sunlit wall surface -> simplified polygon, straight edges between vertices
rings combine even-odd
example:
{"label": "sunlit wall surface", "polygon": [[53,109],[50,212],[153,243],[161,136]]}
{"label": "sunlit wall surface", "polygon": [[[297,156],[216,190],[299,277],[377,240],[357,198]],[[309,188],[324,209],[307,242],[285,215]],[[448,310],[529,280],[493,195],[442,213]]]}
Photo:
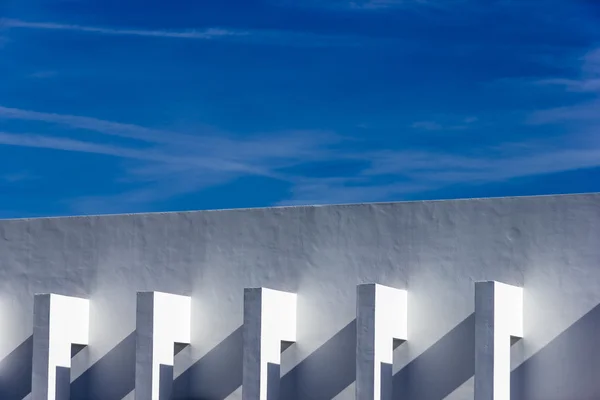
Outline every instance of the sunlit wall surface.
{"label": "sunlit wall surface", "polygon": [[[600,194],[580,195],[194,212],[0,221],[0,399],[164,399],[387,399],[473,399],[475,385],[481,400],[600,399]],[[497,384],[510,381],[508,393]]]}

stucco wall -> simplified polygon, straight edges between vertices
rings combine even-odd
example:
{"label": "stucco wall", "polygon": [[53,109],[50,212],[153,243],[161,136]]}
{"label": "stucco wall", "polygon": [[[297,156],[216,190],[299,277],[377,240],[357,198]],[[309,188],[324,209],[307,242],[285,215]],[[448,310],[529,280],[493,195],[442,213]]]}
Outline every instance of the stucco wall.
{"label": "stucco wall", "polygon": [[241,398],[243,288],[264,286],[298,293],[298,341],[282,354],[282,390],[284,399],[354,399],[356,284],[374,282],[409,290],[408,340],[395,351],[394,398],[426,400],[444,398],[471,399],[474,367],[474,280],[496,280],[524,287],[524,339],[513,346],[513,399],[600,399],[600,194],[562,196],[215,211],[0,221],[0,360],[0,399],[23,399],[30,391],[33,294],[43,292],[87,297],[91,300],[90,345],[73,357],[71,398],[111,400],[134,396],[136,291],[155,290],[193,296],[192,345],[176,355],[176,391],[180,398],[207,399]]}

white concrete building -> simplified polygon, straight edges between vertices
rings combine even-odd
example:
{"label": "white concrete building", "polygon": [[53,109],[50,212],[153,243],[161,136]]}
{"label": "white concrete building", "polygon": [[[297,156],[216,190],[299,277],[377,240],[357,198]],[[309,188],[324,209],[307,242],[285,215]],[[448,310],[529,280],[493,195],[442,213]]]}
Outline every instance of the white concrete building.
{"label": "white concrete building", "polygon": [[0,399],[99,399],[242,399],[246,400],[375,399],[579,400],[600,399],[600,194],[281,208],[13,220],[0,220]]}

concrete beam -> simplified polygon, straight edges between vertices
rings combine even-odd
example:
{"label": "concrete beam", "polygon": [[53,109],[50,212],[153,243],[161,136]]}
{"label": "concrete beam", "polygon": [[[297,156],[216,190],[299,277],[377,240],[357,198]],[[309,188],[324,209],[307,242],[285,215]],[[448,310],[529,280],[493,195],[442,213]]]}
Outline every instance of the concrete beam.
{"label": "concrete beam", "polygon": [[393,345],[395,340],[407,340],[407,291],[376,284],[363,284],[357,286],[356,323],[357,329],[356,358],[356,376],[355,395],[357,400],[392,400],[392,387]]}
{"label": "concrete beam", "polygon": [[296,333],[297,301],[296,294],[264,288],[245,289],[244,296],[243,354],[243,377],[242,400],[270,400],[279,398],[281,348],[282,342],[292,343],[296,341]]}
{"label": "concrete beam", "polygon": [[166,400],[171,398],[173,382],[174,348],[175,343],[189,344],[191,339],[191,297],[159,292],[138,292],[137,297],[136,324],[136,361],[135,384],[135,400]]}
{"label": "concrete beam", "polygon": [[522,288],[493,281],[475,282],[475,400],[510,400],[510,354],[511,338],[523,338],[523,292]]}
{"label": "concrete beam", "polygon": [[54,294],[37,294],[34,299],[33,349],[32,382],[32,400],[68,400],[70,396],[70,383],[71,353],[72,345],[89,345],[89,301],[85,299]]}

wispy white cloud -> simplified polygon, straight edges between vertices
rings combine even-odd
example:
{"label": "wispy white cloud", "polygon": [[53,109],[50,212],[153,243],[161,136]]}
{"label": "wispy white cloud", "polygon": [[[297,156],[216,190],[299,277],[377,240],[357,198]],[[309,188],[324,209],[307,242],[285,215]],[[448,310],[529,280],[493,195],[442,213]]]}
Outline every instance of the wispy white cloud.
{"label": "wispy white cloud", "polygon": [[515,147],[508,145],[493,149],[480,149],[480,155],[468,156],[455,155],[432,152],[394,152],[381,154],[375,157],[372,167],[363,172],[368,175],[402,175],[416,181],[435,183],[463,183],[468,182],[477,183],[490,182],[525,176],[565,171],[600,166],[600,148],[579,148],[575,147],[570,149],[552,148],[545,148],[541,146],[532,146],[526,151],[516,151]]}
{"label": "wispy white cloud", "polygon": [[581,122],[590,123],[600,122],[600,99],[591,101],[581,102],[572,105],[535,111],[528,118],[528,123],[536,125],[560,123],[564,123],[568,122],[579,123]]}
{"label": "wispy white cloud", "polygon": [[[86,207],[93,204],[104,204],[103,211],[112,206],[111,201],[128,202],[143,201],[148,202],[198,190],[207,186],[223,184],[242,176],[254,175],[283,180],[289,179],[281,170],[307,162],[325,159],[330,156],[329,148],[339,142],[340,138],[331,133],[322,131],[287,131],[257,134],[250,137],[236,137],[226,132],[198,132],[194,135],[146,128],[142,126],[86,117],[43,112],[5,107],[0,107],[0,118],[51,123],[73,128],[69,137],[4,132],[0,132],[0,145],[39,148],[63,151],[101,154],[127,161],[121,180],[146,185],[141,189],[105,198],[89,198],[79,199],[73,203],[78,211],[91,211]],[[134,144],[125,145],[116,140],[99,140],[97,134],[120,138],[134,139]],[[95,132],[94,142],[85,132]]]}
{"label": "wispy white cloud", "polygon": [[596,93],[600,94],[600,48],[587,52],[580,60],[580,70],[579,77],[573,78],[556,78],[539,80],[535,82],[539,85],[546,86],[552,86],[561,87],[570,92],[581,92]]}
{"label": "wispy white cloud", "polygon": [[[389,150],[361,151],[353,147],[340,152],[343,139],[333,133],[317,131],[285,131],[240,138],[221,132],[207,134],[187,135],[129,124],[92,118],[1,107],[0,117],[60,124],[71,127],[80,139],[43,135],[0,132],[0,144],[6,145],[100,154],[125,160],[124,172],[120,180],[134,184],[137,189],[105,196],[70,199],[70,204],[75,212],[116,212],[141,203],[149,203],[227,183],[242,176],[254,175],[285,181],[291,185],[290,197],[280,204],[340,203],[397,199],[409,194],[438,189],[455,184],[476,184],[501,181],[513,178],[600,166],[600,146],[558,148],[537,143],[505,144],[471,153],[455,154],[422,150],[393,151]],[[318,161],[361,161],[365,166],[353,175],[315,178],[298,173],[289,173],[291,168]],[[137,146],[91,141],[84,135],[87,130],[109,136],[133,139],[139,142]]]}
{"label": "wispy white cloud", "polygon": [[[478,156],[465,156],[434,152],[416,152],[412,151],[396,152],[383,151],[367,155],[371,165],[356,176],[348,178],[341,177],[326,179],[299,179],[293,189],[291,198],[279,203],[282,205],[337,203],[349,203],[373,201],[387,201],[401,198],[409,194],[437,190],[451,185],[460,184],[474,185],[504,181],[515,178],[575,170],[600,166],[600,146],[596,147],[561,149],[532,147],[526,152],[515,152],[515,146],[507,145],[498,155],[498,149],[487,149]],[[382,178],[394,177],[391,183],[380,183]]]}
{"label": "wispy white cloud", "polygon": [[431,2],[427,0],[368,0],[364,1],[350,1],[347,3],[350,8],[357,9],[365,9],[369,10],[385,9],[389,8],[396,7],[420,5],[426,5]]}
{"label": "wispy white cloud", "polygon": [[328,1],[308,0],[271,0],[277,4],[295,8],[302,7],[318,8],[355,11],[380,11],[392,9],[401,9],[434,8],[439,9],[454,6],[459,3],[462,3],[466,0],[332,0]]}
{"label": "wispy white cloud", "polygon": [[52,113],[6,107],[0,106],[0,118],[7,119],[35,121],[59,124],[65,125],[74,128],[93,131],[108,135],[135,139],[151,143],[156,142],[168,143],[181,141],[186,142],[194,138],[183,135],[146,128],[138,125],[115,122],[89,117]]}
{"label": "wispy white cloud", "polygon": [[[595,86],[600,76],[600,49],[594,49],[580,59],[580,65],[575,77],[559,78],[549,81],[535,81],[535,85],[552,85],[566,91],[580,91],[584,97],[570,105],[536,111],[530,114],[526,124],[562,126],[566,132],[562,143],[524,140],[516,143],[506,143],[487,148],[475,147],[459,153],[408,150],[404,151],[377,151],[362,155],[362,159],[368,161],[369,166],[363,169],[359,174],[348,179],[342,177],[324,180],[298,179],[292,197],[281,204],[299,204],[308,202],[341,203],[363,201],[384,201],[423,191],[431,191],[458,184],[478,184],[503,181],[515,178],[600,167],[600,90]],[[416,129],[433,131],[449,129],[453,126],[433,120],[416,122],[411,126]],[[464,125],[469,125],[479,121],[474,117],[464,119]],[[531,91],[531,80],[522,89]]]}
{"label": "wispy white cloud", "polygon": [[291,192],[291,197],[278,202],[277,205],[297,205],[340,204],[397,200],[408,194],[418,193],[431,189],[426,183],[408,182],[400,182],[381,184],[374,183],[365,178],[358,178],[348,179],[340,178],[318,179],[313,178],[309,179],[304,178],[296,182]]}
{"label": "wispy white cloud", "polygon": [[233,41],[253,44],[280,45],[306,47],[353,46],[362,44],[370,39],[341,35],[325,35],[308,32],[301,32],[290,30],[240,30],[228,28],[214,28],[179,30],[155,30],[113,27],[101,27],[51,22],[36,22],[13,19],[5,19],[0,22],[5,29],[22,29],[56,31],[114,36],[131,36],[155,38],[199,40],[210,40]]}
{"label": "wispy white cloud", "polygon": [[[569,132],[561,146],[550,141],[503,143],[485,149],[475,145],[456,153],[427,150],[361,150],[360,145],[345,146],[344,139],[334,133],[315,130],[305,131],[283,131],[240,137],[211,128],[190,134],[148,128],[139,125],[88,117],[6,107],[0,107],[0,118],[56,124],[71,129],[63,132],[70,137],[0,132],[0,144],[100,154],[125,160],[121,181],[135,184],[136,189],[112,195],[71,199],[71,204],[77,212],[114,212],[123,210],[123,206],[152,202],[226,183],[243,176],[262,176],[287,182],[291,188],[290,197],[280,204],[339,203],[398,199],[410,194],[441,189],[450,185],[479,184],[600,166],[600,140],[590,140],[585,144],[568,140],[571,135],[598,137],[600,129],[600,97],[594,92],[587,92],[585,101],[549,110],[541,110],[531,113],[528,124],[564,124]],[[363,166],[349,175],[333,176],[324,171],[325,178],[316,178],[302,171],[302,166],[321,161],[354,161]],[[475,134],[482,122],[472,116],[415,122],[412,128],[424,130],[452,129],[458,127],[469,127]],[[592,52],[582,59],[581,75],[571,79],[581,83],[595,78],[596,53]],[[98,134],[105,135],[109,140],[100,140]]]}
{"label": "wispy white cloud", "polygon": [[459,121],[455,121],[451,124],[442,123],[438,121],[433,120],[429,121],[417,121],[411,124],[411,127],[415,129],[430,131],[451,130],[463,130],[469,128],[473,124],[478,121],[478,117],[466,117]]}
{"label": "wispy white cloud", "polygon": [[28,171],[24,170],[24,171],[13,172],[4,174],[0,176],[0,180],[5,182],[11,184],[19,182],[34,180],[40,177]]}
{"label": "wispy white cloud", "polygon": [[[140,125],[123,123],[82,116],[34,111],[0,106],[0,119],[9,119],[42,122],[58,124],[77,129],[80,135],[85,135],[85,132],[94,132],[109,136],[121,137],[136,140],[142,142],[147,146],[152,145],[160,145],[159,149],[164,153],[174,153],[179,160],[188,160],[181,157],[181,153],[200,154],[206,156],[211,154],[218,158],[231,160],[226,166],[223,162],[215,164],[220,169],[226,168],[235,169],[242,166],[237,164],[235,160],[247,160],[258,155],[262,159],[267,159],[273,163],[279,162],[282,167],[287,165],[285,161],[293,158],[296,162],[302,159],[310,159],[321,155],[317,148],[321,143],[330,144],[338,141],[339,137],[331,132],[314,130],[310,131],[285,131],[272,134],[262,134],[249,138],[239,138],[227,132],[219,131],[213,128],[207,128],[201,132],[197,132],[193,135],[170,131],[148,128]],[[71,141],[64,139],[65,147],[71,148],[75,146]],[[148,150],[144,150],[143,154],[147,154]]]}
{"label": "wispy white cloud", "polygon": [[443,1],[437,0],[353,0],[346,3],[351,9],[368,10],[380,10],[394,8],[413,8],[415,7],[446,8],[454,5],[458,2],[464,0],[447,0]]}
{"label": "wispy white cloud", "polygon": [[205,40],[233,36],[247,35],[248,32],[216,28],[210,28],[202,30],[173,31],[165,30],[126,29],[97,27],[71,24],[65,24],[50,22],[32,22],[15,19],[4,19],[2,26],[9,29],[12,28],[38,29],[45,30],[71,31],[92,33],[108,35],[129,36],[140,36],[155,37]]}
{"label": "wispy white cloud", "polygon": [[535,82],[540,85],[550,86],[550,85],[562,87],[571,92],[596,92],[600,91],[600,78],[594,79],[595,78],[581,80],[577,79],[555,78],[551,79],[546,79]]}
{"label": "wispy white cloud", "polygon": [[580,67],[579,76],[574,78],[562,78],[548,79],[536,81],[538,85],[550,85],[558,87],[571,92],[581,92],[586,95],[586,98],[569,105],[536,111],[529,116],[528,123],[533,124],[576,123],[580,124],[585,123],[588,129],[594,129],[600,136],[600,48],[596,48],[586,53],[580,60],[581,63]]}
{"label": "wispy white cloud", "polygon": [[[487,148],[476,147],[459,153],[408,150],[404,151],[377,151],[362,155],[362,160],[367,160],[369,166],[351,178],[340,177],[326,180],[298,179],[291,198],[281,204],[326,203],[341,203],[365,201],[385,201],[420,192],[437,190],[451,185],[478,184],[504,181],[515,178],[600,167],[600,88],[597,83],[600,78],[600,48],[590,51],[582,57],[574,77],[534,81],[537,86],[551,86],[567,92],[581,92],[581,99],[569,105],[534,111],[527,117],[526,124],[563,126],[565,133],[562,144],[540,141],[532,142],[525,139],[519,143],[506,143]],[[450,130],[454,127],[478,128],[477,118],[471,116],[458,124],[447,124],[435,120],[414,122],[411,128],[428,131]],[[531,90],[531,80],[522,89]]]}
{"label": "wispy white cloud", "polygon": [[21,147],[25,147],[49,149],[73,152],[78,152],[100,154],[121,158],[125,158],[143,160],[166,161],[170,160],[160,153],[157,153],[151,150],[142,150],[117,146],[101,144],[66,138],[34,134],[0,132],[0,144]]}
{"label": "wispy white cloud", "polygon": [[600,47],[590,51],[584,55],[582,59],[583,63],[582,68],[582,72],[584,76],[600,77]]}
{"label": "wispy white cloud", "polygon": [[57,76],[57,71],[52,71],[47,70],[43,71],[38,71],[34,72],[29,75],[30,78],[41,79],[51,78]]}
{"label": "wispy white cloud", "polygon": [[411,127],[417,129],[429,130],[430,131],[443,129],[443,127],[440,123],[433,121],[417,121],[412,124]]}

